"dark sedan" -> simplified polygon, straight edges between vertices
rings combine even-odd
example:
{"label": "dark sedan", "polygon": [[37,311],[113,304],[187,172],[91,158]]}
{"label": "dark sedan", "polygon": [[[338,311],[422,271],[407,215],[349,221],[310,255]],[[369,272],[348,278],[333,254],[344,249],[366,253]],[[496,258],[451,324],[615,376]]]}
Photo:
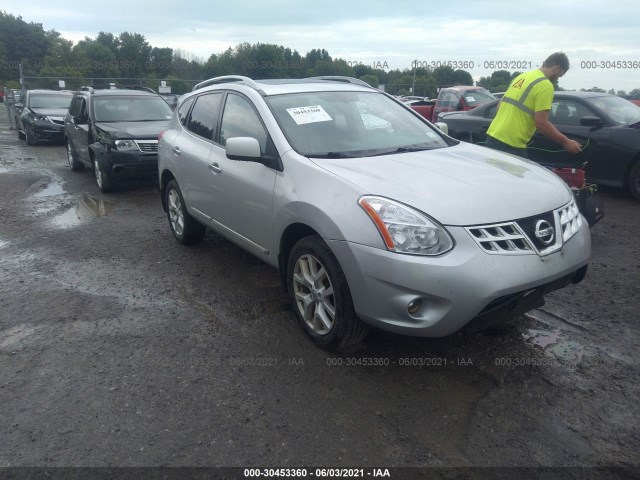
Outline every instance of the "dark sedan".
{"label": "dark sedan", "polygon": [[[640,200],[640,107],[618,96],[593,92],[561,91],[555,93],[554,99],[549,116],[550,121],[565,135],[580,142],[583,146],[583,152],[576,155],[569,154],[558,145],[537,132],[528,146],[528,155],[531,160],[550,167],[579,167],[586,163],[587,180],[592,183],[629,189],[636,199]],[[487,129],[495,115],[499,101],[494,101],[465,112],[452,112],[440,115],[439,120],[447,124],[450,136],[468,142],[481,144],[485,142]]]}

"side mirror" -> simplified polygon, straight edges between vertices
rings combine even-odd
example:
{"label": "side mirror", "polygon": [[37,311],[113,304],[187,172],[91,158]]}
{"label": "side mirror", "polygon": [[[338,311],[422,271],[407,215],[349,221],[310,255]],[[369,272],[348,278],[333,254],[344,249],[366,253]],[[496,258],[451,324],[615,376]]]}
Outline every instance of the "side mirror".
{"label": "side mirror", "polygon": [[602,125],[602,121],[599,117],[593,116],[585,116],[580,119],[580,125],[583,126],[588,126],[595,127],[600,126]]}
{"label": "side mirror", "polygon": [[227,140],[226,143],[226,155],[228,159],[243,161],[254,161],[259,162],[262,156],[259,143],[257,139],[250,137],[235,137]]}
{"label": "side mirror", "polygon": [[15,103],[14,106],[17,110],[21,110],[25,107],[24,106],[22,103],[18,102],[19,103]]}
{"label": "side mirror", "polygon": [[79,125],[85,124],[87,123],[87,119],[85,116],[81,115],[76,115],[78,116],[73,116],[73,123]]}
{"label": "side mirror", "polygon": [[436,122],[434,125],[439,129],[445,134],[448,135],[448,126],[446,123],[442,122]]}

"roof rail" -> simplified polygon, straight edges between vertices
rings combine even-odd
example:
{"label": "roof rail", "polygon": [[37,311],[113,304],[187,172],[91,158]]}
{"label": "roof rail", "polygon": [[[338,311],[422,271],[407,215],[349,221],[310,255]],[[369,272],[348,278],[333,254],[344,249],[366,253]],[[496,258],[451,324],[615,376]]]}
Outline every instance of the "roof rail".
{"label": "roof rail", "polygon": [[309,77],[306,79],[313,80],[320,80],[333,81],[345,83],[349,83],[368,87],[373,88],[371,85],[364,81],[356,78],[345,76],[317,76],[313,77]]}
{"label": "roof rail", "polygon": [[236,75],[227,75],[213,78],[203,81],[195,85],[191,90],[194,91],[205,87],[211,85],[227,83],[241,83],[249,86],[259,91],[260,89],[256,82],[248,77],[244,76]]}

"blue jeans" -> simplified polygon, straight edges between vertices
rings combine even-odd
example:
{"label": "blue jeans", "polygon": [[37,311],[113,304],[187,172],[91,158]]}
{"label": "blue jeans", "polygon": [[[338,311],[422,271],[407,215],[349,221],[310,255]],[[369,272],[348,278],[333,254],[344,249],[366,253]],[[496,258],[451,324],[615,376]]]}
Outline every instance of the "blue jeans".
{"label": "blue jeans", "polygon": [[528,158],[527,149],[525,148],[517,148],[500,141],[492,137],[487,135],[485,145],[486,147],[498,150],[525,158]]}

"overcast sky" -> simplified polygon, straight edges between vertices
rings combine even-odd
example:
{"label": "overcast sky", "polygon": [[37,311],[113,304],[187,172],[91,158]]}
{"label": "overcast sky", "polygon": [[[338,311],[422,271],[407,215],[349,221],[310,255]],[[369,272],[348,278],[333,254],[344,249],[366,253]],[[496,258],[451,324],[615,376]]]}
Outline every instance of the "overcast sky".
{"label": "overcast sky", "polygon": [[242,42],[279,44],[303,54],[314,48],[324,48],[335,58],[393,69],[411,68],[413,60],[427,63],[444,61],[473,62],[473,68],[466,68],[476,80],[500,68],[485,68],[485,62],[498,61],[523,65],[525,70],[538,67],[551,52],[564,51],[570,57],[571,69],[560,81],[560,86],[569,90],[594,87],[629,91],[640,86],[640,68],[614,68],[617,62],[640,62],[640,0],[555,0],[518,1],[508,0],[470,1],[397,0],[353,2],[343,0],[272,0],[263,2],[242,0],[215,1],[113,0],[97,2],[26,0],[3,0],[2,10],[31,22],[41,23],[45,30],[57,30],[64,38],[76,42],[87,36],[93,38],[101,31],[117,34],[126,31],[143,34],[152,46],[180,49],[205,60],[212,54],[221,52]]}

